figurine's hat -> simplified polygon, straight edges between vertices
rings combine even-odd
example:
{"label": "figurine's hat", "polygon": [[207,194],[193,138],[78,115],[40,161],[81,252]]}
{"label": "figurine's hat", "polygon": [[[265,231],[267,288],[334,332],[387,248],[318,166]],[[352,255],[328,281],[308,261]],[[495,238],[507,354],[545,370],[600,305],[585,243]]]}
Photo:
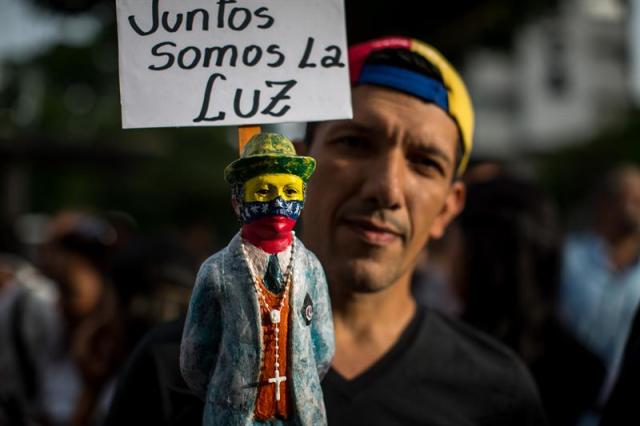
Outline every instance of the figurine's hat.
{"label": "figurine's hat", "polygon": [[255,135],[249,140],[244,149],[241,158],[228,165],[224,171],[225,179],[230,184],[243,183],[256,176],[269,173],[277,173],[292,174],[300,177],[306,183],[314,171],[316,162],[312,157],[296,155],[295,149],[292,142],[283,135],[272,133],[260,133]]}

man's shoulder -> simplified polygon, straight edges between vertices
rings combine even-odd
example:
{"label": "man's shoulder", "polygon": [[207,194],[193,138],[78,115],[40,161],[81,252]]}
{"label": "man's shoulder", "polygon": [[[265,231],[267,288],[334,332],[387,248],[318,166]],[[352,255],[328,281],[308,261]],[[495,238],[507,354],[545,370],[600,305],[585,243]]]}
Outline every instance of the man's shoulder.
{"label": "man's shoulder", "polygon": [[512,378],[516,379],[529,378],[528,373],[521,360],[506,346],[484,333],[456,319],[451,318],[432,310],[425,310],[425,317],[417,344],[426,346],[429,353],[442,358],[441,362],[448,362],[455,363],[459,368],[473,370],[476,377],[483,374],[488,381]]}
{"label": "man's shoulder", "polygon": [[465,353],[474,354],[480,354],[487,357],[503,360],[510,360],[517,361],[516,355],[508,348],[503,344],[481,331],[457,319],[453,318],[434,310],[425,309],[425,318],[422,329],[422,333],[429,333],[432,338],[436,336],[447,340],[452,350],[460,350]]}
{"label": "man's shoulder", "polygon": [[416,317],[392,352],[355,382],[349,382],[347,387],[335,374],[327,376],[323,384],[329,417],[339,424],[465,424],[503,426],[511,425],[538,426],[546,424],[540,401],[533,381],[523,365],[511,351],[491,338],[457,321],[425,309],[419,309]]}
{"label": "man's shoulder", "polygon": [[105,426],[128,424],[187,425],[201,425],[202,411],[202,402],[189,390],[180,373],[178,365],[180,341],[185,318],[183,316],[177,320],[157,326],[145,336],[129,359],[119,378],[109,412],[105,422]]}
{"label": "man's shoulder", "polygon": [[416,342],[418,346],[414,353],[421,353],[424,358],[424,372],[431,380],[435,380],[449,387],[480,401],[491,411],[505,413],[516,416],[523,415],[530,416],[532,421],[525,424],[544,424],[541,406],[536,386],[528,370],[520,359],[507,347],[493,338],[457,320],[432,311],[426,311],[422,327]]}

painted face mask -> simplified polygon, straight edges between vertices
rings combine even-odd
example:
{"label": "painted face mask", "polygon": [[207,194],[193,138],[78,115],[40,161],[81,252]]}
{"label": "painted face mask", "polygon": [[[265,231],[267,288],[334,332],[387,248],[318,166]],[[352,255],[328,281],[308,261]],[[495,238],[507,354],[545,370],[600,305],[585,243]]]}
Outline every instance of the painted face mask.
{"label": "painted face mask", "polygon": [[263,174],[255,177],[245,182],[243,194],[241,200],[238,204],[240,218],[243,224],[243,236],[257,246],[270,253],[280,252],[291,243],[292,237],[291,233],[302,210],[304,202],[304,183],[300,177],[289,174]]}
{"label": "painted face mask", "polygon": [[291,220],[295,223],[298,219],[302,210],[304,202],[303,201],[293,200],[289,201],[278,197],[268,202],[240,202],[240,217],[243,224],[248,224],[259,219],[270,216],[283,216]]}

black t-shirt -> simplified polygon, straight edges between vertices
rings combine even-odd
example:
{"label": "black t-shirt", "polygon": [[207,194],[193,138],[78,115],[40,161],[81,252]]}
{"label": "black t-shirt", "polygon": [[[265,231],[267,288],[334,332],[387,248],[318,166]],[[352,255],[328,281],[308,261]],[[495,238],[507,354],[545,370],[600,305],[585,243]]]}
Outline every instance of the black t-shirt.
{"label": "black t-shirt", "polygon": [[456,425],[516,425],[521,426],[546,424],[534,384],[523,364],[508,350],[490,338],[456,321],[450,320],[432,311],[420,308],[393,348],[365,372],[352,380],[346,380],[331,368],[322,384],[329,425],[431,425],[435,426]]}
{"label": "black t-shirt", "polygon": [[179,354],[181,337],[184,326],[185,316],[178,320],[161,325],[146,335],[131,356],[119,378],[104,426],[152,425],[157,426],[198,426],[202,425],[203,401],[188,388],[181,375],[179,367]]}

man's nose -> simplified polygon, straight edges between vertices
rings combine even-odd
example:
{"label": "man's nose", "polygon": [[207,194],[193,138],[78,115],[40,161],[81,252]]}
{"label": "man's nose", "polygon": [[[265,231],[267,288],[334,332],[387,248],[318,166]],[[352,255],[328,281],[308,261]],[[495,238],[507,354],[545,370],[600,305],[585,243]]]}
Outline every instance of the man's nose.
{"label": "man's nose", "polygon": [[372,164],[368,164],[365,172],[366,180],[363,185],[363,197],[375,203],[376,208],[395,209],[401,207],[403,200],[403,190],[405,182],[406,166],[402,153],[395,149],[380,154]]}

